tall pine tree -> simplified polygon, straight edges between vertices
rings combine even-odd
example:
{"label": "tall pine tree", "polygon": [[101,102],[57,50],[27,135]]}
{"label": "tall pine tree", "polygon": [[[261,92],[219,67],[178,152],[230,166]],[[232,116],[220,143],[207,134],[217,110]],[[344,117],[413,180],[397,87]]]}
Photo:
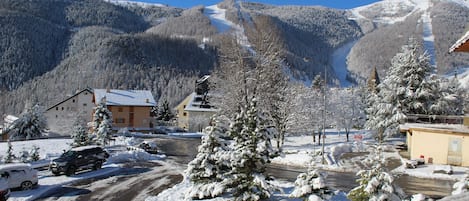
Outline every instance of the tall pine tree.
{"label": "tall pine tree", "polygon": [[95,108],[94,117],[93,133],[93,137],[95,137],[94,141],[99,145],[106,145],[111,137],[112,121],[112,115],[111,111],[109,111],[106,105],[106,101],[104,97]]}
{"label": "tall pine tree", "polygon": [[87,131],[87,129],[79,119],[77,119],[74,124],[71,136],[73,140],[72,147],[77,147],[89,145],[91,144],[90,137]]}
{"label": "tall pine tree", "polygon": [[238,114],[236,120],[230,127],[230,136],[235,140],[234,149],[234,156],[231,163],[231,170],[227,175],[227,185],[231,188],[233,196],[238,200],[257,200],[269,198],[274,188],[269,182],[265,175],[265,169],[272,156],[272,149],[271,142],[272,134],[268,122],[261,113],[257,111],[257,100],[252,98],[246,112],[244,109]]}
{"label": "tall pine tree", "polygon": [[377,138],[382,141],[385,136],[393,135],[397,133],[399,125],[407,118],[406,114],[427,114],[430,107],[428,104],[437,98],[431,92],[435,87],[435,82],[427,78],[433,68],[429,63],[429,58],[425,53],[420,55],[417,40],[410,39],[409,44],[403,46],[401,51],[394,56],[392,60],[392,65],[389,70],[388,75],[378,87],[378,91],[376,95],[370,95],[369,106],[367,110],[368,119],[365,125],[368,129],[377,130],[378,134]]}
{"label": "tall pine tree", "polygon": [[221,127],[221,122],[214,118],[210,121],[214,124],[203,130],[206,135],[202,136],[201,144],[198,148],[198,155],[189,163],[185,173],[186,177],[192,184],[191,188],[186,193],[186,197],[201,199],[215,197],[225,192],[224,176],[227,172],[229,168],[229,161],[223,160],[220,156],[220,154],[227,154],[228,148],[223,139],[220,138],[225,132],[223,127]]}

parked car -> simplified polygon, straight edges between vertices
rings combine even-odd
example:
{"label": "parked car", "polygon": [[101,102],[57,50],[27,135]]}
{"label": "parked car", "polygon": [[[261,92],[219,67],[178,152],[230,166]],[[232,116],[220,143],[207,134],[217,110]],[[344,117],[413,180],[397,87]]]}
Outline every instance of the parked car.
{"label": "parked car", "polygon": [[3,177],[0,177],[0,201],[6,201],[10,196],[10,188],[9,190],[7,179]]}
{"label": "parked car", "polygon": [[84,146],[82,147],[77,147],[63,153],[59,158],[52,160],[49,166],[50,171],[55,175],[59,175],[63,172],[68,176],[73,175],[79,170],[91,169],[96,170],[101,168],[103,164],[110,155],[102,148],[98,146]]}
{"label": "parked car", "polygon": [[144,150],[148,153],[152,154],[156,154],[158,153],[158,149],[156,143],[152,142],[149,142],[145,141],[141,143],[140,143],[138,147]]}
{"label": "parked car", "polygon": [[8,188],[13,189],[14,189],[18,188],[22,190],[27,190],[31,189],[38,184],[38,181],[37,170],[33,169],[29,164],[21,163],[13,163],[15,164],[10,164],[0,165],[0,173],[1,177],[7,181],[8,187]]}

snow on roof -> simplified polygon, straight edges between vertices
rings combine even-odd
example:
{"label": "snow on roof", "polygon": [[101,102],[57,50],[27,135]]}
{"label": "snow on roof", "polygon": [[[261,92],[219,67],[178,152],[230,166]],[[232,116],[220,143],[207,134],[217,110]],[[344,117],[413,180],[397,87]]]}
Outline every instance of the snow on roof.
{"label": "snow on roof", "polygon": [[28,168],[32,166],[30,164],[22,163],[13,163],[11,164],[6,164],[0,165],[0,169],[10,169],[23,168],[27,167]]}
{"label": "snow on roof", "polygon": [[156,102],[153,96],[150,91],[146,90],[117,90],[113,89],[109,90],[105,89],[95,89],[94,94],[96,102],[99,102],[104,96],[106,100],[106,105],[123,106],[156,106]]}
{"label": "snow on roof", "polygon": [[11,124],[19,118],[17,117],[12,115],[8,115],[4,117],[4,122],[7,124]]}
{"label": "snow on roof", "polygon": [[201,108],[202,104],[200,101],[196,101],[196,98],[202,98],[202,96],[200,95],[196,95],[196,94],[194,91],[191,95],[190,93],[190,99],[188,104],[185,108],[184,110],[186,111],[190,111],[207,112],[217,112],[218,110],[214,108],[215,107],[208,105],[211,107],[207,108],[202,107]]}
{"label": "snow on roof", "polygon": [[456,41],[456,43],[451,46],[449,50],[450,53],[456,51],[458,51],[459,48],[468,41],[469,37],[469,31],[465,33],[461,38]]}
{"label": "snow on roof", "polygon": [[466,126],[459,124],[429,124],[411,123],[406,123],[400,126],[401,131],[402,130],[419,129],[421,129],[440,130],[441,131],[449,131],[461,133],[469,134],[469,128]]}

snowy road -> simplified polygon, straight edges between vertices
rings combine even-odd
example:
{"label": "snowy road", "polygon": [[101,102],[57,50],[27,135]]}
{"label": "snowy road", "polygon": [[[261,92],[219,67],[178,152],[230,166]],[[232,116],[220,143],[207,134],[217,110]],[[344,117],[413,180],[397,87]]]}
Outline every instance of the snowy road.
{"label": "snowy road", "polygon": [[182,178],[180,170],[176,165],[169,160],[168,162],[141,162],[131,163],[127,165],[119,171],[111,175],[108,175],[104,178],[98,178],[88,179],[72,185],[66,185],[58,188],[40,200],[110,200],[142,200],[151,195],[156,195],[165,189],[170,187],[175,184],[181,182]]}

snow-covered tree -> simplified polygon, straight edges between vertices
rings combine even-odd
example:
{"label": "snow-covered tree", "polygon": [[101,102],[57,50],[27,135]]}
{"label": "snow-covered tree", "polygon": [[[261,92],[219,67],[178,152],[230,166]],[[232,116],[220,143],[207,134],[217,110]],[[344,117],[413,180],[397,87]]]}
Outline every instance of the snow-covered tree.
{"label": "snow-covered tree", "polygon": [[79,119],[77,119],[74,124],[73,126],[73,130],[72,131],[71,136],[73,140],[72,147],[77,147],[84,146],[92,144],[91,143],[90,137],[87,131],[87,129]]}
{"label": "snow-covered tree", "polygon": [[332,91],[329,99],[329,111],[332,111],[333,120],[336,126],[339,130],[344,129],[346,133],[346,137],[347,143],[349,140],[349,133],[352,128],[363,127],[365,120],[365,107],[360,96],[358,89],[354,88],[350,88],[346,89],[337,89]]}
{"label": "snow-covered tree", "polygon": [[207,135],[202,136],[201,144],[198,148],[198,155],[189,163],[184,175],[191,183],[191,188],[186,193],[186,197],[202,199],[207,198],[215,197],[226,191],[225,189],[224,176],[227,172],[229,168],[229,161],[222,160],[219,156],[221,154],[226,154],[228,150],[224,141],[224,140],[219,137],[224,135],[225,129],[221,126],[222,124],[218,119],[214,118],[211,122],[214,124],[208,127],[203,132]]}
{"label": "snow-covered tree", "polygon": [[4,160],[5,163],[12,163],[13,161],[16,157],[13,153],[13,150],[12,145],[10,140],[8,140],[7,143],[8,149],[7,147],[7,152],[6,156]]}
{"label": "snow-covered tree", "polygon": [[166,99],[158,108],[156,115],[156,120],[167,122],[172,120],[174,118],[174,114],[172,113],[170,107],[169,108],[169,103]]}
{"label": "snow-covered tree", "polygon": [[378,94],[370,96],[370,106],[367,110],[368,120],[365,126],[369,129],[377,130],[380,142],[386,136],[397,134],[398,125],[405,120],[407,114],[427,114],[429,107],[428,103],[436,99],[434,95],[431,91],[435,87],[435,83],[427,78],[432,70],[432,66],[429,63],[429,58],[427,54],[419,54],[419,49],[416,40],[410,39],[409,44],[403,46],[401,51],[393,57],[391,66],[387,76],[378,86]]}
{"label": "snow-covered tree", "polygon": [[430,114],[441,115],[460,115],[464,114],[464,89],[461,88],[457,77],[454,77],[450,79],[442,79],[439,83],[438,81],[439,88],[435,89],[433,93],[437,94],[438,99],[434,101],[430,107]]}
{"label": "snow-covered tree", "polygon": [[28,151],[27,151],[24,147],[20,153],[19,160],[24,163],[25,163],[29,162],[30,156]]}
{"label": "snow-covered tree", "polygon": [[292,109],[288,117],[292,120],[289,123],[289,131],[292,133],[313,133],[313,142],[316,142],[316,137],[313,130],[319,130],[322,126],[323,122],[322,115],[323,101],[320,89],[316,89],[313,87],[307,87],[302,84],[297,85],[293,85],[291,88],[291,95],[294,99],[292,101]]}
{"label": "snow-covered tree", "polygon": [[40,158],[39,150],[40,148],[38,146],[34,145],[33,146],[29,153],[30,158],[29,161],[38,161]]}
{"label": "snow-covered tree", "polygon": [[257,200],[269,198],[274,188],[269,182],[264,174],[267,163],[270,163],[270,159],[272,155],[272,149],[271,142],[272,134],[268,123],[262,113],[257,111],[256,99],[252,99],[247,110],[243,109],[238,115],[236,119],[230,126],[229,134],[234,140],[233,156],[231,160],[231,169],[227,176],[227,184],[236,200]]}
{"label": "snow-covered tree", "polygon": [[43,108],[37,104],[30,106],[27,103],[25,110],[18,119],[14,121],[10,127],[5,131],[10,134],[10,138],[15,140],[22,139],[32,139],[41,137],[43,133],[47,126],[47,123]]}
{"label": "snow-covered tree", "polygon": [[370,158],[367,159],[364,164],[368,166],[368,169],[364,170],[360,170],[357,174],[360,178],[357,180],[360,185],[349,191],[348,198],[353,201],[397,201],[402,200],[403,194],[402,190],[398,187],[394,186],[392,183],[394,179],[392,175],[386,172],[385,163],[385,159],[383,155],[383,149],[380,145],[376,147],[375,153],[370,154]]}
{"label": "snow-covered tree", "polygon": [[94,141],[98,144],[100,145],[104,145],[108,143],[108,142],[111,137],[112,121],[112,115],[111,111],[108,110],[104,97],[94,109],[95,110],[94,115],[93,136],[94,137],[95,137]]}
{"label": "snow-covered tree", "polygon": [[290,197],[300,198],[304,198],[306,200],[311,201],[316,200],[314,201],[326,200],[330,199],[331,193],[328,189],[326,185],[324,177],[318,170],[314,169],[309,169],[306,173],[302,173],[298,175],[295,182],[295,186],[294,190],[290,193]]}

